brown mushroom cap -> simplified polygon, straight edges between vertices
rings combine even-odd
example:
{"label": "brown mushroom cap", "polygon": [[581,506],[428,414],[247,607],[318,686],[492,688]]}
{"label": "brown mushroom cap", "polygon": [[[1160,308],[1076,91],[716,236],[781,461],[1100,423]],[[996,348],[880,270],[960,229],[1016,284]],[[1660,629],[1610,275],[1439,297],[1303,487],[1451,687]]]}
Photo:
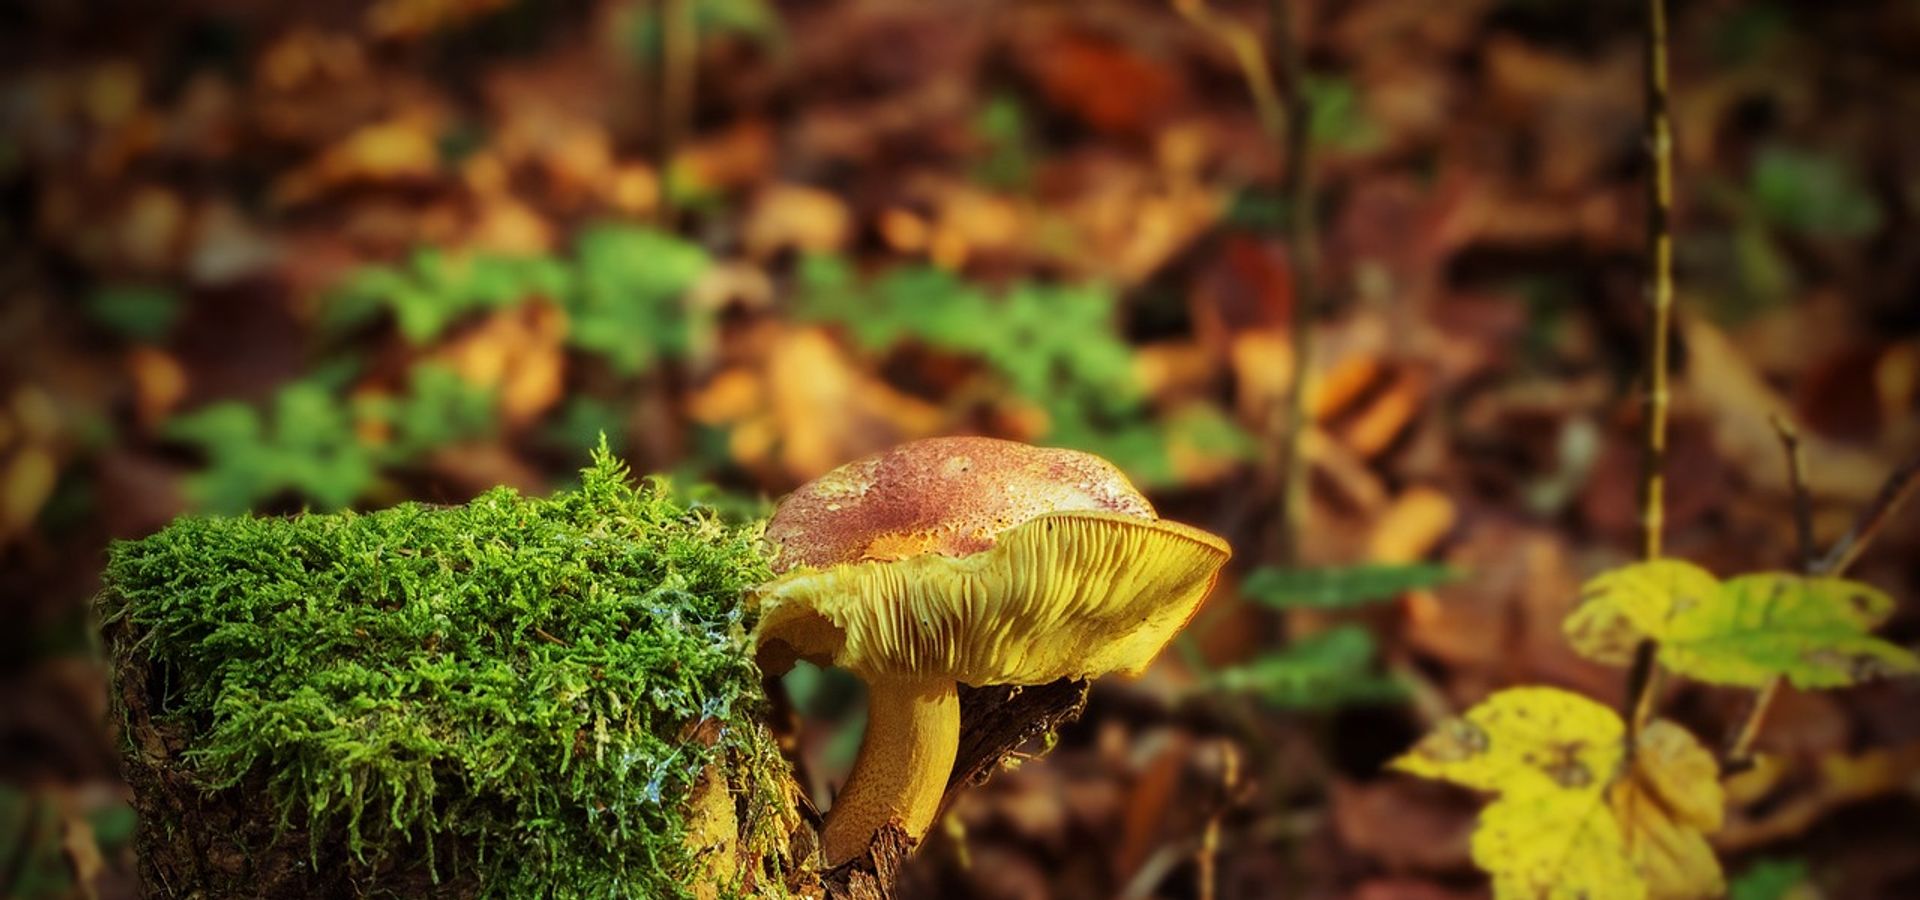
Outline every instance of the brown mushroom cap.
{"label": "brown mushroom cap", "polygon": [[[1231,551],[1215,535],[1157,518],[1149,504],[1110,463],[1088,454],[981,438],[941,438],[920,441],[844,466],[799,489],[781,503],[768,527],[781,577],[762,587],[759,642],[869,677],[946,677],[970,684],[1028,684],[1142,669],[1197,610]],[[784,654],[774,653],[771,667],[782,667]]]}
{"label": "brown mushroom cap", "polygon": [[1156,518],[1151,505],[1111,463],[1090,454],[980,437],[946,437],[915,441],[842,466],[806,484],[782,500],[766,527],[766,537],[777,547],[776,572],[800,566],[819,568],[860,561],[901,559],[927,551],[957,558],[991,548],[999,533],[1041,514],[1068,511],[1107,511],[1148,519]]}

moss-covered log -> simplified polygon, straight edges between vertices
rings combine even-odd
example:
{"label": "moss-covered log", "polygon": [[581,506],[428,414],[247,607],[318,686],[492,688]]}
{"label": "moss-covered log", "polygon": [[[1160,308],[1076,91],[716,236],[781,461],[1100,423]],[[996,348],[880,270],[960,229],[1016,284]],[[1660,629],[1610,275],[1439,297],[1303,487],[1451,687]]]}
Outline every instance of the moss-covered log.
{"label": "moss-covered log", "polygon": [[[804,798],[768,727],[769,705],[745,643],[753,624],[749,589],[769,577],[755,527],[735,527],[653,483],[636,486],[603,450],[576,489],[538,500],[499,488],[457,508],[412,504],[368,514],[183,519],[154,536],[113,548],[101,603],[127,778],[135,790],[141,879],[153,896],[246,897],[765,897],[886,898],[912,844],[902,833],[885,832],[868,853],[832,871],[817,871],[818,817]],[[1040,687],[962,690],[962,741],[948,795],[986,779],[1010,753],[1079,712],[1086,684],[1064,681]]]}
{"label": "moss-covered log", "polygon": [[750,625],[741,595],[768,574],[752,529],[730,527],[654,485],[637,487],[602,453],[577,489],[539,500],[498,489],[458,508],[411,505],[364,515],[189,519],[113,550],[102,607],[125,738],[125,771],[137,794],[143,879],[151,892],[180,896],[602,896],[777,895],[805,869],[788,849],[802,824],[787,767],[763,724],[762,693],[743,643]]}

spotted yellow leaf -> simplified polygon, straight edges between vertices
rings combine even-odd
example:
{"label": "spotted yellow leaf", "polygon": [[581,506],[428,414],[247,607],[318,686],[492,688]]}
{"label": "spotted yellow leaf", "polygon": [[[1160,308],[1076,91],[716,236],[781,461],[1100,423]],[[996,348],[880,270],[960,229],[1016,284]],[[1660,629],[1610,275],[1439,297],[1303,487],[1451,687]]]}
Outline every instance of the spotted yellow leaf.
{"label": "spotted yellow leaf", "polygon": [[1686,730],[1663,719],[1650,724],[1639,734],[1630,773],[1609,788],[1608,799],[1614,818],[1621,824],[1626,853],[1647,887],[1649,898],[1715,898],[1726,892],[1721,868],[1705,836],[1721,828],[1726,797],[1718,779],[1718,766],[1711,754]]}
{"label": "spotted yellow leaf", "polygon": [[1893,598],[1869,586],[1845,579],[1805,577],[1786,573],[1762,573],[1736,577],[1726,582],[1715,601],[1676,615],[1662,644],[1660,662],[1673,670],[1705,682],[1759,687],[1778,674],[1800,688],[1835,688],[1878,677],[1920,672],[1920,661],[1912,652],[1871,635],[1869,630],[1884,621],[1894,608]]}
{"label": "spotted yellow leaf", "polygon": [[1662,559],[1615,568],[1594,577],[1582,587],[1582,603],[1563,623],[1564,632],[1577,651],[1593,660],[1616,665],[1628,665],[1639,642],[1648,637],[1658,640],[1669,631],[1670,621],[1677,613],[1707,603],[1721,591],[1720,582],[1708,571],[1682,560]]}
{"label": "spotted yellow leaf", "polygon": [[1624,724],[1612,710],[1584,696],[1553,688],[1526,687],[1500,692],[1457,718],[1446,721],[1391,766],[1410,773],[1445,780],[1499,795],[1483,812],[1472,841],[1474,862],[1491,875],[1496,898],[1631,900],[1707,897],[1724,891],[1721,869],[1702,833],[1718,829],[1724,803],[1713,758],[1687,731],[1669,722],[1655,721],[1638,736],[1638,750],[1629,761]]}
{"label": "spotted yellow leaf", "polygon": [[1606,663],[1625,664],[1641,639],[1657,641],[1659,661],[1665,668],[1704,682],[1759,687],[1778,675],[1803,688],[1839,687],[1877,676],[1920,672],[1920,657],[1868,633],[1891,613],[1894,601],[1884,593],[1853,580],[1779,573],[1750,574],[1722,582],[1698,567],[1675,559],[1628,565],[1593,578],[1583,590],[1583,604],[1565,621],[1565,633],[1581,654]]}
{"label": "spotted yellow leaf", "polygon": [[1508,792],[1484,808],[1470,846],[1475,864],[1490,874],[1496,898],[1524,898],[1544,900],[1640,900],[1649,896],[1644,880],[1628,869],[1625,841],[1615,815],[1599,792],[1546,790],[1535,787]]}
{"label": "spotted yellow leaf", "polygon": [[1391,765],[1409,773],[1453,782],[1482,791],[1505,791],[1539,782],[1543,788],[1597,789],[1613,778],[1623,755],[1624,728],[1617,714],[1607,707],[1578,694],[1548,687],[1519,687],[1497,693],[1459,717],[1447,720]]}

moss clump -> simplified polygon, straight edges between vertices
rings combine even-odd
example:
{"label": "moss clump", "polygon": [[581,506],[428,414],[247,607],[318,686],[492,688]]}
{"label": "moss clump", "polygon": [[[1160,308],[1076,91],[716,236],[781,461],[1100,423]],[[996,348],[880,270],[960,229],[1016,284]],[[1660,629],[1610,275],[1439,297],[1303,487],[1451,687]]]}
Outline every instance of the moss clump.
{"label": "moss clump", "polygon": [[[129,765],[182,770],[199,788],[255,805],[272,828],[232,832],[232,843],[299,840],[301,877],[336,878],[323,858],[338,854],[354,891],[377,890],[397,858],[426,863],[429,882],[485,896],[685,896],[717,872],[744,871],[689,850],[688,794],[702,775],[734,768],[730,790],[745,823],[776,820],[753,808],[779,792],[765,763],[779,758],[755,718],[761,695],[745,641],[744,589],[769,577],[754,528],[734,528],[675,499],[657,483],[634,488],[603,446],[578,489],[536,500],[499,488],[457,508],[408,505],[369,514],[185,519],[146,539],[113,547],[102,604],[123,704],[148,707],[129,715]],[[272,848],[241,845],[233,869],[256,868]],[[164,733],[179,751],[156,750],[151,733]],[[196,826],[189,822],[159,822],[155,834]]]}

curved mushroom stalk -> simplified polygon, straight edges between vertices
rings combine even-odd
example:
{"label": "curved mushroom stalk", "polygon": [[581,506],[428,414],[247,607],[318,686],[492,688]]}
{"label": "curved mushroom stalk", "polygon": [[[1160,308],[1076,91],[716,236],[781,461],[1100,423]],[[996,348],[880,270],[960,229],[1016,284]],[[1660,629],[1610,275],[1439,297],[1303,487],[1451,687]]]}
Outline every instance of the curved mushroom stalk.
{"label": "curved mushroom stalk", "polygon": [[960,718],[956,681],[949,679],[878,678],[869,684],[867,730],[850,776],[827,813],[823,833],[823,849],[828,865],[837,865],[865,852],[874,834],[891,820],[897,820],[906,833],[917,838],[928,830],[936,814],[953,767],[959,740]]}

